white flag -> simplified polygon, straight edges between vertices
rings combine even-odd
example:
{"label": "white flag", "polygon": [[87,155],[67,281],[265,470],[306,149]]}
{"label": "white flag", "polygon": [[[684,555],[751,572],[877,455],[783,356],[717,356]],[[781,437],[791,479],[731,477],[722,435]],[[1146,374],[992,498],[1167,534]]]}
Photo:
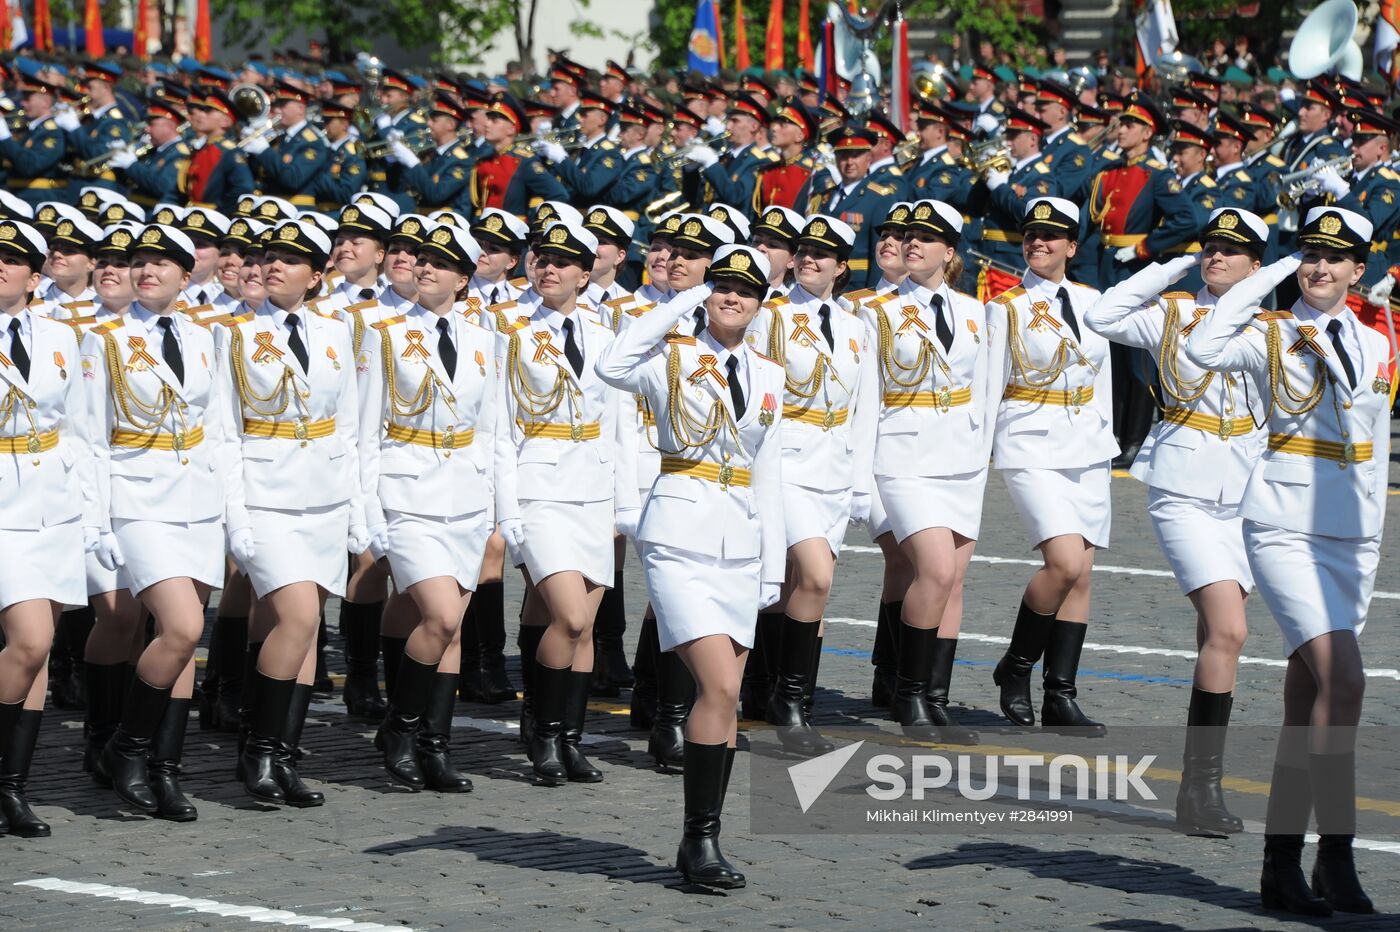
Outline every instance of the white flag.
{"label": "white flag", "polygon": [[11,49],[17,48],[29,40],[29,34],[23,17],[22,6],[18,3],[14,3],[12,17],[12,35],[10,45]]}
{"label": "white flag", "polygon": [[1140,53],[1146,65],[1150,68],[1161,55],[1174,51],[1179,43],[1179,39],[1170,0],[1147,0],[1142,5],[1136,20],[1137,39]]}

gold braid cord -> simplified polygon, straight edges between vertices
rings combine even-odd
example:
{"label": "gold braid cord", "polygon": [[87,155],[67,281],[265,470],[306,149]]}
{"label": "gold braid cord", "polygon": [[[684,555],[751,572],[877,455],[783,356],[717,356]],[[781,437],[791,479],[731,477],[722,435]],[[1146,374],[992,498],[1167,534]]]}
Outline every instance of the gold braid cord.
{"label": "gold braid cord", "polygon": [[[27,402],[25,394],[12,384],[0,405],[0,431],[4,430],[14,419],[15,412],[23,411],[30,425],[27,433],[32,436],[37,434],[37,426],[34,421],[33,410]],[[11,429],[11,433],[17,432]]]}
{"label": "gold braid cord", "polygon": [[1189,404],[1201,399],[1214,379],[1215,372],[1209,372],[1195,381],[1181,378],[1178,366],[1178,353],[1181,333],[1180,322],[1180,310],[1177,299],[1169,297],[1166,301],[1166,310],[1163,335],[1157,359],[1163,391],[1180,404]]}
{"label": "gold braid cord", "polygon": [[786,352],[786,333],[781,312],[778,308],[773,308],[768,345],[768,355],[785,369],[785,389],[788,394],[801,399],[812,399],[821,391],[827,369],[828,357],[818,350],[817,360],[809,377],[799,382],[788,374]]}
{"label": "gold braid cord", "polygon": [[[1020,375],[1020,381],[1030,388],[1043,388],[1052,384],[1063,374],[1069,363],[1069,350],[1073,342],[1066,337],[1061,337],[1052,362],[1046,367],[1035,367],[1027,359],[1018,320],[1018,315],[1011,300],[1004,303],[1008,319],[1008,344],[1014,371]],[[1076,354],[1080,363],[1089,365],[1088,361],[1076,347]]]}
{"label": "gold braid cord", "polygon": [[[1315,379],[1307,394],[1299,394],[1289,382],[1282,358],[1281,336],[1277,322],[1269,321],[1266,337],[1269,382],[1271,401],[1281,411],[1290,416],[1302,416],[1314,410],[1320,402],[1326,387],[1326,381],[1323,376],[1324,364],[1321,359],[1317,359]],[[1296,406],[1292,406],[1283,399],[1285,395]]]}
{"label": "gold braid cord", "polygon": [[883,377],[887,384],[904,389],[914,388],[922,383],[929,372],[932,356],[932,348],[927,340],[919,339],[920,349],[915,363],[911,366],[905,366],[896,357],[894,350],[894,332],[882,306],[875,306],[877,329],[878,350],[882,361]]}
{"label": "gold braid cord", "polygon": [[510,333],[507,355],[507,380],[519,410],[531,419],[538,420],[557,410],[565,397],[569,382],[562,368],[556,365],[556,379],[550,390],[542,394],[533,391],[521,370],[519,331]]}
{"label": "gold braid cord", "polygon": [[258,395],[253,389],[247,374],[243,351],[244,341],[240,327],[230,327],[231,351],[235,381],[242,405],[255,415],[262,418],[277,418],[287,411],[294,391],[297,398],[304,402],[309,398],[309,391],[294,390],[295,381],[291,370],[283,364],[283,375],[274,389],[266,395]]}
{"label": "gold braid cord", "polygon": [[414,396],[406,399],[399,391],[396,384],[394,355],[390,333],[386,327],[381,334],[381,351],[383,372],[390,401],[390,419],[399,418],[412,418],[421,415],[431,407],[435,396],[437,381],[436,375],[430,367],[426,367],[427,373]]}
{"label": "gold braid cord", "polygon": [[672,346],[668,355],[667,366],[667,379],[668,391],[667,402],[670,425],[679,447],[675,450],[667,450],[657,447],[662,454],[673,455],[709,445],[718,437],[721,430],[727,427],[731,437],[737,442],[739,436],[737,428],[724,405],[719,399],[715,399],[704,422],[699,421],[686,410],[684,396],[681,385],[681,355],[678,347]]}
{"label": "gold braid cord", "polygon": [[181,431],[185,429],[184,413],[175,406],[175,392],[163,382],[155,404],[147,404],[140,399],[127,383],[124,365],[115,336],[112,332],[103,333],[106,366],[108,370],[111,396],[116,409],[120,411],[124,419],[138,430],[155,431],[167,420],[173,410],[177,412]]}

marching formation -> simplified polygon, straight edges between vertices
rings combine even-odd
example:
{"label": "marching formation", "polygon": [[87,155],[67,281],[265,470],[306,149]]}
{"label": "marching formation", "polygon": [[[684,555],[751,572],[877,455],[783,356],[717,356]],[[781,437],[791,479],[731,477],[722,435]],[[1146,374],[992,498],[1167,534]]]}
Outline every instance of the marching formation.
{"label": "marching formation", "polygon": [[[686,86],[684,106],[662,110],[611,61],[600,78],[558,57],[548,104],[385,69],[372,75],[379,107],[363,112],[362,83],[328,71],[319,98],[303,80],[244,86],[214,67],[145,99],[143,144],[112,65],[84,64],[81,96],[45,66],[18,70],[24,121],[0,126],[0,545],[0,831],[30,837],[50,834],[24,797],[44,703],[84,709],[85,770],[125,808],[179,822],[198,818],[178,775],[192,702],[203,725],[239,733],[236,778],[256,801],[303,808],[326,803],[298,774],[300,733],[323,670],[326,601],[339,598],[349,714],[373,722],[387,776],[412,790],[470,792],[450,753],[454,702],[515,699],[503,657],[505,560],[523,577],[521,734],[535,778],[545,786],[605,780],[582,746],[588,696],[631,690],[632,715],[661,771],[684,773],[684,817],[676,867],[691,883],[733,889],[747,882],[718,845],[739,717],[770,722],[788,753],[814,757],[835,747],[812,723],[826,608],[849,526],[864,525],[885,556],[871,696],[912,739],[968,745],[980,738],[948,713],[963,601],[989,477],[998,473],[1043,564],[1028,579],[992,684],[1011,724],[1102,736],[1075,683],[1092,607],[1092,565],[1111,537],[1110,466],[1125,461],[1147,486],[1150,523],[1195,615],[1199,649],[1186,740],[1176,819],[1190,833],[1239,833],[1220,786],[1248,595],[1257,584],[1288,648],[1284,724],[1333,726],[1278,746],[1261,883],[1265,906],[1308,914],[1373,910],[1353,870],[1355,739],[1364,681],[1359,643],[1375,578],[1385,503],[1396,348],[1384,331],[1400,179],[1386,164],[1396,126],[1361,88],[1330,78],[1307,83],[1291,131],[1262,109],[1218,109],[1219,82],[1197,74],[1166,90],[1174,120],[1143,90],[1119,98],[1046,78],[1016,86],[1002,104],[994,71],[974,67],[967,101],[920,98],[909,137],[878,111],[858,119],[813,86],[780,98],[759,78],[734,88]],[[633,665],[623,652],[622,568],[630,539],[649,593]],[[193,663],[212,590],[221,589],[203,683]],[[1310,883],[1300,861],[1311,812],[1321,839]]]}

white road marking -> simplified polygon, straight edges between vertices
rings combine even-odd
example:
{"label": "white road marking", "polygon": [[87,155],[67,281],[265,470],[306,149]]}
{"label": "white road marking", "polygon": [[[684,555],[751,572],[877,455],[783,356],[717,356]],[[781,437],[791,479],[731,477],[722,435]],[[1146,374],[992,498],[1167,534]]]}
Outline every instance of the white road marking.
{"label": "white road marking", "polygon": [[346,918],[335,918],[307,915],[260,906],[242,906],[208,899],[161,893],[98,883],[86,883],[53,878],[42,878],[18,882],[14,886],[30,887],[57,893],[65,893],[159,906],[245,920],[256,923],[268,923],[312,929],[344,930],[348,932],[411,932],[405,926],[356,921]]}

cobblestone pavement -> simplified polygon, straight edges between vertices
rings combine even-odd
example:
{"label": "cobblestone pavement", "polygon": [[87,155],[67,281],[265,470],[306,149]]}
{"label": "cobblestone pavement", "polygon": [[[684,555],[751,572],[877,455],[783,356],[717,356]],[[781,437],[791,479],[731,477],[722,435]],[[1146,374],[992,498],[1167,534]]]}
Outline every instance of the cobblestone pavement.
{"label": "cobblestone pavement", "polygon": [[[737,764],[724,831],[724,849],[749,875],[749,888],[727,895],[696,893],[671,870],[680,823],[681,778],[655,773],[645,753],[645,736],[630,730],[622,702],[595,700],[588,720],[590,753],[606,772],[605,784],[548,789],[534,787],[512,729],[518,705],[458,705],[454,758],[476,781],[469,796],[413,794],[390,785],[371,746],[372,726],[349,722],[337,697],[318,702],[306,729],[303,774],[328,796],[323,809],[278,811],[250,803],[232,780],[232,737],[190,727],[184,783],[200,810],[198,823],[180,826],[121,813],[111,792],[96,789],[80,770],[81,716],[49,712],[30,785],[39,813],[54,825],[51,839],[0,838],[0,927],[26,930],[247,928],[253,923],[303,928],[585,928],[747,927],[901,929],[936,923],[951,928],[1165,930],[1299,927],[1258,909],[1257,887],[1261,840],[1256,834],[1218,841],[1164,833],[1137,835],[757,835],[749,831],[747,760]],[[1113,725],[1183,722],[1192,667],[1194,617],[1167,571],[1145,517],[1143,486],[1115,479],[1113,548],[1100,556],[1081,692],[1087,710]],[[998,721],[989,667],[999,655],[1033,559],[999,477],[993,477],[978,560],[972,567],[953,694],[967,723]],[[862,530],[850,534],[829,614],[816,715],[821,725],[880,720],[869,702],[869,653],[882,564]],[[1386,542],[1364,647],[1368,668],[1365,720],[1371,724],[1395,722],[1400,713],[1397,534]],[[1234,721],[1265,726],[1281,717],[1280,638],[1257,598],[1250,604],[1251,635],[1240,674]],[[1357,850],[1362,879],[1380,907],[1400,911],[1400,844]],[[635,561],[628,562],[629,654],[644,597]],[[1400,929],[1393,915],[1317,921],[1321,927]],[[510,582],[507,618],[515,618],[519,586]]]}

